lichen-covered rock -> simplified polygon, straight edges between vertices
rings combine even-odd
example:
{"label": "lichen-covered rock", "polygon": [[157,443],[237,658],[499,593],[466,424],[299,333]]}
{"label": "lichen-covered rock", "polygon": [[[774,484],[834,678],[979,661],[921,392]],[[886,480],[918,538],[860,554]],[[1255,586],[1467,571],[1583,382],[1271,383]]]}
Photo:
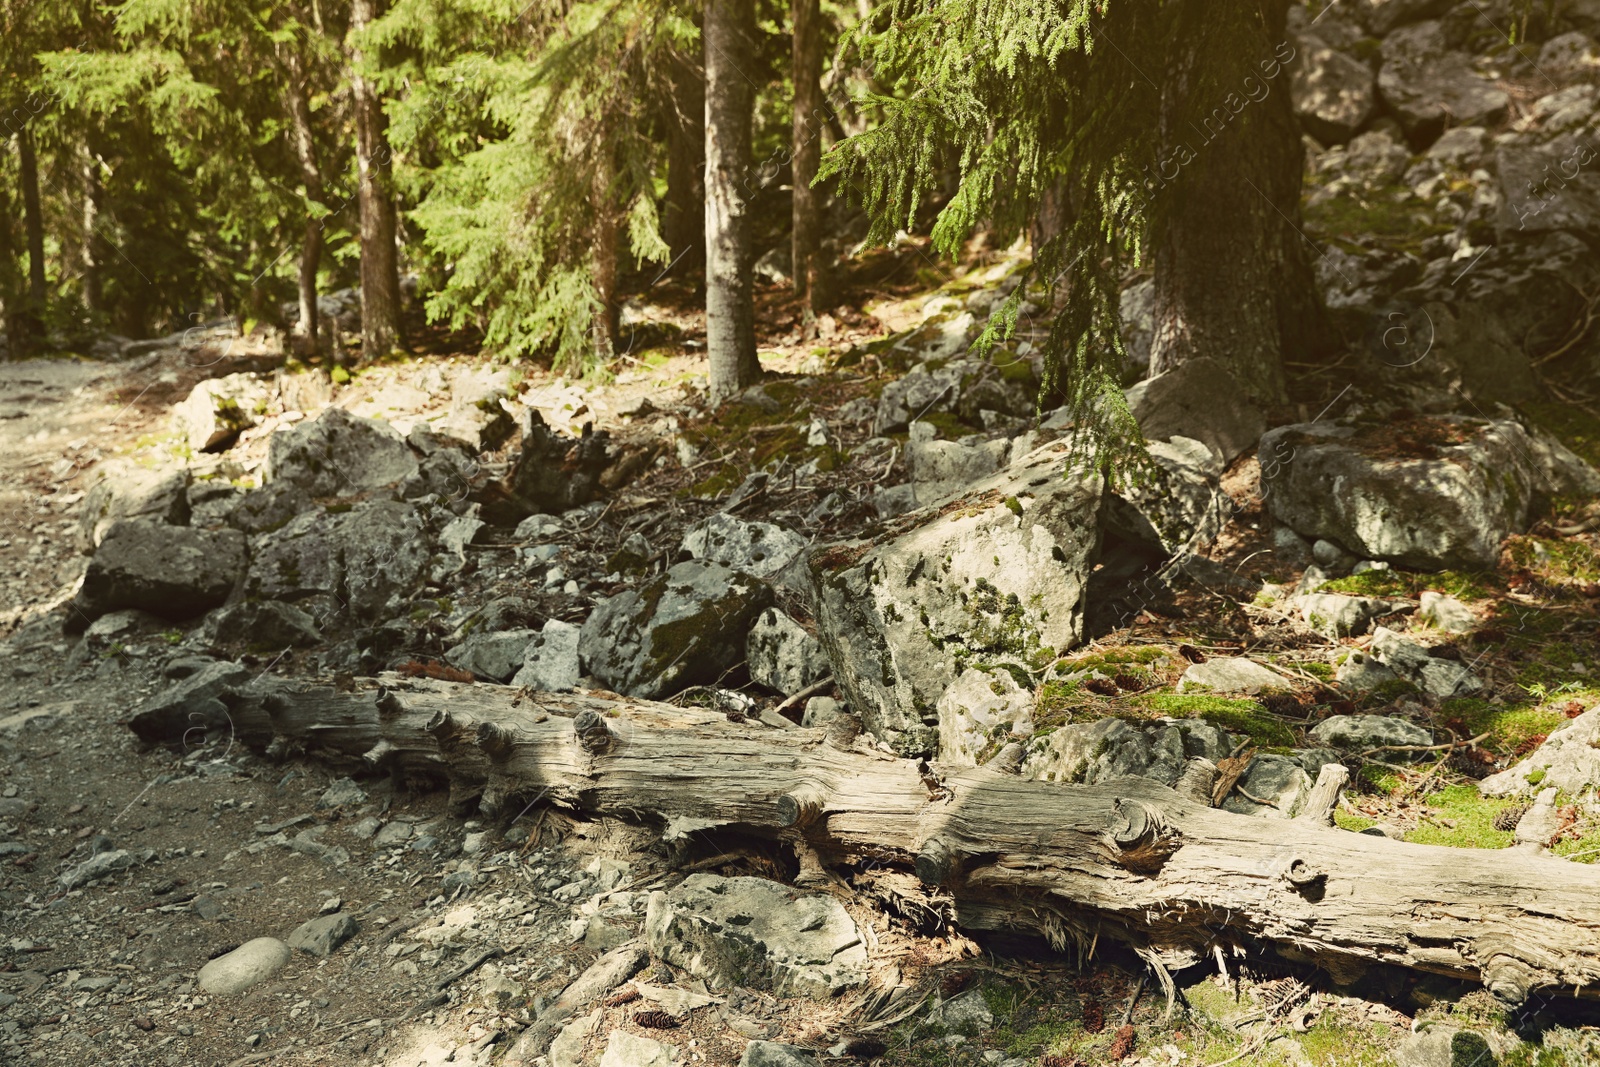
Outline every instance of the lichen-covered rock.
{"label": "lichen-covered rock", "polygon": [[1304,34],[1299,41],[1299,55],[1291,67],[1291,96],[1295,110],[1307,132],[1325,144],[1343,143],[1353,137],[1371,117],[1376,105],[1375,76],[1365,63],[1331,47],[1319,38]]}
{"label": "lichen-covered rock", "polygon": [[104,614],[120,609],[141,609],[167,619],[185,619],[222,605],[246,568],[246,544],[244,536],[235,530],[200,530],[139,519],[117,522],[107,531],[87,569],[69,615],[69,628],[79,622],[78,629]]}
{"label": "lichen-covered rock", "polygon": [[1362,650],[1352,649],[1348,656],[1336,669],[1335,680],[1341,689],[1358,692],[1374,689],[1388,682],[1400,680],[1399,675],[1386,665]]}
{"label": "lichen-covered rock", "polygon": [[906,430],[911,421],[930,412],[951,410],[956,406],[963,378],[977,368],[964,359],[932,366],[919,364],[902,377],[889,383],[880,395],[873,433],[880,436]]}
{"label": "lichen-covered rock", "polygon": [[244,430],[256,425],[270,398],[268,387],[251,374],[234,374],[219,378],[206,380],[197,384],[186,399],[173,409],[174,424],[194,452],[219,452],[230,448]]}
{"label": "lichen-covered rock", "polygon": [[1428,730],[1404,719],[1380,715],[1338,715],[1326,719],[1311,729],[1310,736],[1323,744],[1342,749],[1365,750],[1387,746],[1427,746],[1433,744],[1432,735]]}
{"label": "lichen-covered rock", "polygon": [[1588,796],[1600,788],[1600,703],[1553,730],[1534,751],[1506,770],[1483,779],[1478,785],[1482,794],[1493,796],[1523,795],[1532,797],[1542,789],[1553,788],[1576,797]]}
{"label": "lichen-covered rock", "polygon": [[1418,616],[1422,622],[1433,628],[1452,633],[1467,633],[1477,625],[1477,617],[1467,605],[1454,597],[1430,589],[1421,593]]}
{"label": "lichen-covered rock", "polygon": [[746,634],[755,618],[771,603],[772,591],[763,581],[709,561],[693,560],[678,564],[645,586],[624,592],[600,602],[582,626],[579,643],[581,659],[591,673],[617,691],[627,695],[653,699],[667,696],[691,685],[711,683],[743,659]]}
{"label": "lichen-covered rock", "polygon": [[1089,784],[1125,776],[1145,777],[1171,787],[1179,778],[1188,759],[1201,756],[1215,763],[1231,754],[1234,741],[1227,732],[1202,719],[1158,719],[1138,722],[1109,717],[1092,723],[1069,724],[1039,735],[1026,744],[1022,774],[1031,779],[1068,784]]}
{"label": "lichen-covered rock", "polygon": [[512,679],[513,685],[549,692],[561,691],[574,688],[580,680],[580,627],[558,619],[548,619],[539,632],[526,648],[522,665]]}
{"label": "lichen-covered rock", "polygon": [[1008,741],[1026,739],[1033,734],[1034,695],[1031,687],[1022,687],[1009,671],[1002,669],[989,671],[968,667],[940,698],[937,705],[939,729],[939,753],[942,761],[956,765],[975,766]]}
{"label": "lichen-covered rock", "polygon": [[190,519],[186,492],[188,473],[182,468],[146,469],[129,462],[118,461],[105,465],[84,498],[79,514],[78,530],[80,547],[86,552],[93,552],[115,522],[138,519],[171,525],[186,525]]}
{"label": "lichen-covered rock", "polygon": [[1059,442],[1042,447],[946,503],[898,517],[873,538],[814,549],[809,558],[820,632],[837,680],[867,728],[905,754],[933,753],[937,743],[937,700],[971,660],[1043,663],[1082,640],[1083,591],[1099,541],[1100,477],[1066,470],[1070,446]]}
{"label": "lichen-covered rock", "polygon": [[244,589],[247,596],[271,600],[294,601],[321,594],[332,596],[337,591],[342,574],[337,542],[341,516],[316,508],[292,518],[286,525],[262,535],[255,541]]}
{"label": "lichen-covered rock", "polygon": [[265,482],[290,482],[314,497],[350,496],[384,488],[402,481],[417,471],[417,460],[401,436],[385,423],[353,415],[341,408],[329,407],[316,417],[277,431],[269,438]]}
{"label": "lichen-covered rock", "polygon": [[752,681],[787,696],[800,691],[826,674],[829,666],[826,653],[820,641],[786,613],[777,608],[769,608],[762,612],[751,629],[746,644],[746,658]]}
{"label": "lichen-covered rock", "polygon": [[866,981],[868,958],[860,932],[841,904],[831,896],[802,892],[769,880],[751,877],[726,878],[698,872],[670,891],[650,894],[644,929],[651,954],[700,978],[717,990],[743,986],[770,991],[780,996],[831,997]]}
{"label": "lichen-covered rock", "polygon": [[1442,698],[1468,696],[1483,689],[1482,682],[1465,666],[1454,659],[1433,655],[1430,649],[1408,640],[1398,633],[1381,626],[1375,631],[1370,647],[1372,655],[1402,678],[1425,692]]}
{"label": "lichen-covered rock", "polygon": [[1290,425],[1270,431],[1261,441],[1262,492],[1274,517],[1304,536],[1326,538],[1365,557],[1421,569],[1494,566],[1503,539],[1526,528],[1536,498],[1551,479],[1534,467],[1535,449],[1528,432],[1516,421],[1442,417],[1417,419],[1401,424],[1346,425],[1314,423]]}
{"label": "lichen-covered rock", "polygon": [[298,516],[287,525],[258,538],[245,582],[245,595],[290,602],[318,596],[332,597],[356,618],[375,619],[417,588],[430,556],[431,538],[414,508],[394,501],[365,501],[341,513],[316,508]]}
{"label": "lichen-covered rock", "polygon": [[938,440],[936,426],[919,420],[910,423],[906,454],[916,501],[920,505],[931,504],[995,473],[1006,465],[1011,442],[1005,440],[990,440],[975,434],[952,440]]}
{"label": "lichen-covered rock", "polygon": [[1194,550],[1213,541],[1225,524],[1232,507],[1218,482],[1222,466],[1210,449],[1198,440],[1175,435],[1169,441],[1153,440],[1146,447],[1155,464],[1151,478],[1143,484],[1128,485],[1108,494],[1101,522],[1106,532],[1158,550],[1167,555]]}
{"label": "lichen-covered rock", "polygon": [[1377,618],[1396,610],[1396,605],[1387,599],[1336,594],[1311,593],[1294,598],[1293,605],[1307,625],[1326,636],[1333,638],[1365,634]]}
{"label": "lichen-covered rock", "polygon": [[1247,657],[1214,657],[1203,662],[1191,664],[1181,677],[1177,686],[1177,692],[1204,691],[1253,695],[1265,690],[1293,688],[1293,683],[1283,675]]}
{"label": "lichen-covered rock", "polygon": [[309,494],[300,486],[286,482],[277,482],[244,493],[229,511],[227,523],[249,534],[267,533],[282,528],[297,516],[312,510],[316,506]]}
{"label": "lichen-covered rock", "polygon": [[708,560],[759,578],[772,578],[798,560],[806,545],[805,539],[793,532],[767,522],[752,522],[717,512],[689,530],[683,538],[682,549],[696,559]]}
{"label": "lichen-covered rock", "polygon": [[459,669],[468,671],[482,679],[503,682],[510,680],[522,667],[530,645],[538,636],[538,632],[529,628],[495,632],[476,631],[445,653],[445,661]]}

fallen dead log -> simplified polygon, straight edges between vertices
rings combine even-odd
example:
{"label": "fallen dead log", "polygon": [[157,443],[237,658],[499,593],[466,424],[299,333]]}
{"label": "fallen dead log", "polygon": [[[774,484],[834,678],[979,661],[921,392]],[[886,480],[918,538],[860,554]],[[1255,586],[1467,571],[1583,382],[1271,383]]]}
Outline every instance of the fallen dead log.
{"label": "fallen dead log", "polygon": [[[1345,982],[1376,961],[1480,981],[1505,1002],[1518,1005],[1536,990],[1580,992],[1600,980],[1600,871],[1547,855],[1408,844],[1328,827],[1341,782],[1333,767],[1319,784],[1311,809],[1295,820],[1248,818],[1208,806],[1214,768],[1200,760],[1175,791],[1137,777],[1088,786],[1027,781],[1015,774],[1020,750],[1011,745],[984,768],[950,768],[892,757],[857,738],[848,723],[825,729],[771,729],[716,713],[600,694],[551,694],[387,676],[337,685],[262,678],[222,696],[229,720],[210,727],[278,756],[295,751],[446,782],[460,808],[476,802],[491,815],[513,804],[548,803],[578,812],[659,821],[669,840],[714,827],[787,839],[830,862],[866,861],[897,876],[904,890],[968,929],[1032,928],[1059,944],[1091,948],[1102,937],[1125,941],[1161,976],[1225,949],[1235,954],[1266,948],[1322,967]],[[194,723],[170,710],[134,717],[130,725],[146,740],[194,739]]]}

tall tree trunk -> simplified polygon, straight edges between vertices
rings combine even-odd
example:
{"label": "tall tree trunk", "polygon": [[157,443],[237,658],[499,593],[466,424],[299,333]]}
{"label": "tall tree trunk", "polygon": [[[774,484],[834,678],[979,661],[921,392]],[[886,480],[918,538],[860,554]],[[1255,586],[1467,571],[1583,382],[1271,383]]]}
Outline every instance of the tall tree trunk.
{"label": "tall tree trunk", "polygon": [[99,217],[103,191],[99,171],[99,160],[86,141],[80,148],[80,172],[82,187],[82,223],[83,233],[80,251],[80,261],[82,272],[82,297],[85,307],[92,312],[103,311],[103,289],[101,271],[103,239],[98,234]]}
{"label": "tall tree trunk", "polygon": [[821,149],[821,136],[826,122],[820,81],[822,64],[823,34],[820,0],[793,0],[792,80],[794,85],[792,139],[792,274],[795,291],[815,311],[825,310],[826,286],[820,276],[825,267],[819,255],[822,196],[810,185],[817,173]]}
{"label": "tall tree trunk", "polygon": [[620,303],[617,292],[620,245],[620,219],[615,207],[614,185],[616,174],[608,145],[601,143],[595,172],[593,194],[595,211],[594,232],[592,236],[593,260],[593,282],[600,305],[594,327],[594,357],[602,362],[612,360],[620,349]]}
{"label": "tall tree trunk", "polygon": [[703,73],[689,57],[673,52],[668,55],[670,94],[665,106],[668,182],[663,211],[663,236],[670,249],[674,273],[680,278],[703,268],[705,260],[704,189],[705,151],[705,83]]}
{"label": "tall tree trunk", "polygon": [[755,343],[749,206],[745,198],[750,165],[753,87],[741,68],[750,66],[754,53],[754,9],[748,0],[707,0],[703,29],[706,77],[705,138],[706,172],[705,228],[707,259],[706,317],[711,399],[718,403],[757,381],[761,374]]}
{"label": "tall tree trunk", "polygon": [[44,257],[44,228],[39,189],[36,151],[31,131],[25,127],[18,133],[20,176],[24,208],[24,219],[28,264],[27,316],[29,320],[29,329],[35,341],[43,335],[43,320],[47,303],[47,286]]}
{"label": "tall tree trunk", "polygon": [[[355,106],[360,219],[363,358],[372,359],[387,355],[402,343],[399,316],[401,306],[396,243],[396,213],[387,171],[392,159],[386,135],[386,119],[373,85],[361,73],[364,58],[359,48],[351,49],[352,89]],[[352,34],[359,34],[379,13],[379,0],[352,0]]]}
{"label": "tall tree trunk", "polygon": [[1284,399],[1283,354],[1315,331],[1321,317],[1298,220],[1304,150],[1289,99],[1287,61],[1294,56],[1283,32],[1288,0],[1219,0],[1212,4],[1180,4],[1162,110],[1161,180],[1170,182],[1166,208],[1153,224],[1154,308],[1151,373],[1160,373],[1193,358],[1210,357],[1227,367],[1255,400],[1271,404]]}
{"label": "tall tree trunk", "polygon": [[[304,64],[295,47],[290,44],[284,56],[287,100],[295,149],[307,201],[321,204],[324,193],[306,90]],[[323,222],[307,210],[298,281],[299,318],[294,331],[314,348],[319,331],[317,276],[323,244]]]}

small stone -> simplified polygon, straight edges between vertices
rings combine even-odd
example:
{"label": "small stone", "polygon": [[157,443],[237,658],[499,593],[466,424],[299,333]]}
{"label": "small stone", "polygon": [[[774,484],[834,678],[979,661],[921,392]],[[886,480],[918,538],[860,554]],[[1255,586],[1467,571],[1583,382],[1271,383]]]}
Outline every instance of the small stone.
{"label": "small stone", "polygon": [[614,1029],[609,1034],[606,1047],[600,1061],[600,1067],[672,1067],[677,1050],[674,1046]]}
{"label": "small stone", "polygon": [[477,855],[489,847],[491,834],[488,830],[466,834],[463,839],[462,850],[466,855]]}
{"label": "small stone", "polygon": [[1400,718],[1378,715],[1338,715],[1325,720],[1310,730],[1310,736],[1318,742],[1339,748],[1364,750],[1389,746],[1427,746],[1433,743],[1432,735],[1426,729]]}
{"label": "small stone", "polygon": [[323,915],[303,923],[288,938],[289,947],[317,956],[326,958],[359,931],[359,926],[353,917],[341,912],[329,915]]}
{"label": "small stone", "polygon": [[813,1053],[802,1047],[762,1040],[753,1040],[748,1043],[739,1062],[739,1067],[816,1067],[819,1061]]}
{"label": "small stone", "polygon": [[325,901],[319,911],[319,915],[329,915],[337,913],[342,909],[342,900],[339,896],[334,896]]}
{"label": "small stone", "polygon": [[154,1030],[156,1024],[150,1016],[143,1015],[132,1018],[132,1024],[142,1031],[149,1032]]}
{"label": "small stone", "polygon": [[199,972],[198,983],[201,989],[213,994],[228,995],[240,993],[274,976],[287,965],[292,955],[289,946],[276,938],[262,937],[248,942],[236,949],[207,963]]}
{"label": "small stone", "polygon": [[351,834],[360,840],[372,840],[383,824],[381,820],[375,817],[368,816],[353,824],[350,829]]}
{"label": "small stone", "polygon": [[1423,622],[1437,629],[1454,633],[1467,633],[1477,625],[1477,617],[1467,605],[1453,597],[1434,591],[1425,591],[1421,593],[1419,615]]}
{"label": "small stone", "polygon": [[320,797],[317,807],[325,809],[348,807],[355,807],[367,801],[368,796],[351,778],[341,778],[333,783]]}
{"label": "small stone", "polygon": [[389,823],[377,832],[373,838],[374,847],[380,849],[401,847],[409,840],[413,832],[413,828],[410,823],[397,820]]}
{"label": "small stone", "polygon": [[991,1027],[995,1022],[994,1016],[983,997],[981,989],[971,989],[943,1002],[929,1012],[927,1022],[951,1032],[969,1034]]}
{"label": "small stone", "polygon": [[817,727],[822,726],[843,714],[843,708],[840,702],[833,697],[811,697],[806,704],[802,720],[802,727]]}
{"label": "small stone", "polygon": [[118,978],[106,976],[81,979],[71,986],[75,991],[91,993],[98,993],[112,988],[117,984]]}
{"label": "small stone", "polygon": [[1192,664],[1181,677],[1176,690],[1181,693],[1197,689],[1208,689],[1217,692],[1255,694],[1265,689],[1293,689],[1293,683],[1285,677],[1254,661],[1244,657],[1218,657],[1199,663]]}

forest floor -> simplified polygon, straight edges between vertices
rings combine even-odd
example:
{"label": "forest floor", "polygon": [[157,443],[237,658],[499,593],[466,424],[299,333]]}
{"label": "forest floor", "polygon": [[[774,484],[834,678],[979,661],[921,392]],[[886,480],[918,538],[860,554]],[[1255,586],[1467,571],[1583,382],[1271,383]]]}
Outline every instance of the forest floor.
{"label": "forest floor", "polygon": [[[237,1064],[481,1064],[595,956],[582,937],[598,897],[583,871],[598,857],[626,861],[625,906],[685,873],[621,824],[584,824],[534,811],[489,827],[450,816],[443,796],[382,779],[347,788],[315,761],[270,762],[231,743],[190,752],[143,748],[122,723],[130,709],[163,686],[186,637],[182,627],[134,631],[103,647],[41,631],[35,622],[67,601],[84,564],[74,534],[89,472],[101,460],[170,454],[169,409],[207,372],[172,355],[114,365],[67,358],[0,365],[0,638],[0,759],[0,820],[17,831],[0,858],[0,1059],[18,1063]],[[818,1004],[739,994],[671,1029],[648,1029],[634,1003],[610,1003],[589,1048],[618,1026],[678,1045],[683,1063],[732,1064],[756,1035],[896,1064],[1378,1064],[1429,1020],[1486,1029],[1505,1063],[1595,1063],[1596,1032],[1568,1001],[1545,997],[1510,1019],[1484,995],[1439,979],[1373,970],[1357,989],[1248,960],[1184,975],[1183,1009],[1170,1016],[1136,961],[1106,947],[1080,961],[1023,939],[974,940],[879,909],[858,893],[850,902],[899,976],[930,997],[964,996],[962,1014],[934,1025],[850,998]],[[1481,741],[1411,768],[1372,763],[1357,776],[1339,822],[1351,830],[1378,823],[1411,840],[1478,848],[1509,844],[1494,818],[1506,804],[1478,799],[1468,784],[1490,762],[1512,758],[1600,694],[1592,542],[1545,525],[1495,573],[1417,576],[1397,572],[1344,579],[1352,592],[1404,596],[1439,587],[1465,600],[1485,622],[1457,650],[1492,687],[1487,697],[1436,706],[1437,725]],[[1108,690],[1059,692],[1052,712],[1068,722],[1115,713],[1171,714],[1170,685],[1195,653],[1243,650],[1299,674],[1306,684],[1290,701],[1219,710],[1264,745],[1278,743],[1344,698],[1326,685],[1333,640],[1312,634],[1266,601],[1241,601],[1194,583],[1175,602],[1148,606],[1071,659],[1125,666]],[[702,467],[653,467],[619,498],[619,510],[668,515],[651,537],[671,543],[698,514],[691,489],[737,478],[765,446],[761,426],[721,426],[685,405],[684,382],[703,371],[686,294],[666,294],[651,319],[682,318],[676,345],[630,355],[612,382],[583,384],[528,370],[524,388],[562,395],[573,426],[592,420],[630,447],[630,416],[644,399],[679,410],[707,439]],[[891,369],[833,357],[914,323],[931,285],[952,280],[903,255],[862,307],[809,326],[781,293],[764,293],[762,360],[774,375],[812,377],[811,410],[837,422],[845,454],[869,433],[836,413],[881,386]],[[199,964],[257,936],[283,936],[322,911],[342,909],[362,926],[353,943],[324,959],[298,953],[284,972],[238,997],[206,997],[193,983]],[[361,414],[416,418],[440,406],[439,383],[482,366],[477,357],[435,355],[367,370],[336,397]],[[1225,484],[1239,509],[1213,560],[1234,568],[1270,547],[1252,459],[1240,460]],[[783,863],[757,849],[689,856],[700,869],[774,877]],[[837,485],[904,481],[903,462],[893,455],[856,458],[829,475]],[[136,865],[97,885],[68,888],[62,874],[110,850],[128,850]],[[1589,863],[1600,856],[1600,819],[1577,809],[1557,850]],[[1250,565],[1273,587],[1288,588],[1299,569],[1266,555]],[[248,434],[233,460],[252,473],[271,425]],[[491,844],[464,853],[470,834],[488,830]],[[462,871],[480,883],[470,898],[460,893]]]}

